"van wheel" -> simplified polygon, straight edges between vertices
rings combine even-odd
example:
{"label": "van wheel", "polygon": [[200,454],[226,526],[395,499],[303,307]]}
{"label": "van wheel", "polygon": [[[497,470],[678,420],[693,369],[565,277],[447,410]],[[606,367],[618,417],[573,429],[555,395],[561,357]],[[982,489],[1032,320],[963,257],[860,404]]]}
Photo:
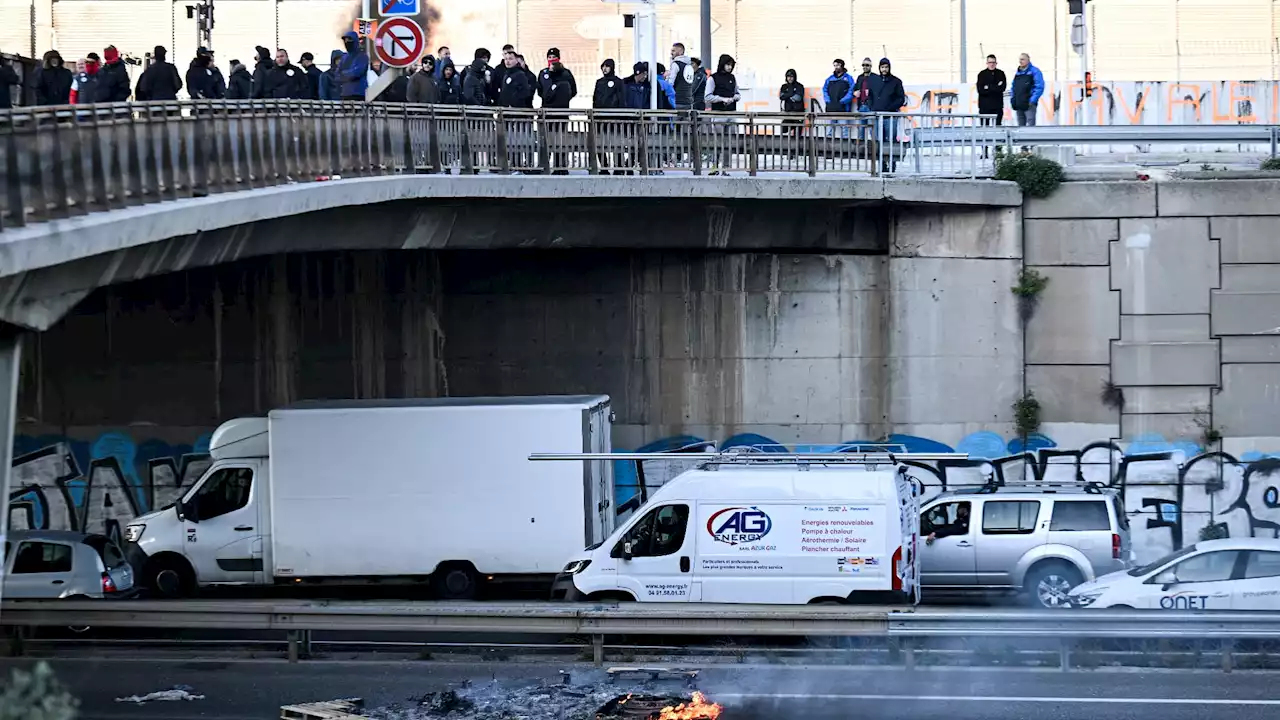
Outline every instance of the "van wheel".
{"label": "van wheel", "polygon": [[196,593],[197,585],[194,571],[185,560],[175,557],[161,557],[148,564],[144,584],[159,597],[173,599],[193,597]]}
{"label": "van wheel", "polygon": [[1034,608],[1057,609],[1067,606],[1069,591],[1082,582],[1082,576],[1074,567],[1061,563],[1046,563],[1034,568],[1028,575],[1024,587],[1027,591],[1029,604]]}
{"label": "van wheel", "polygon": [[478,593],[479,582],[476,570],[467,563],[454,563],[440,566],[432,577],[433,588],[437,597],[446,600],[464,601],[475,599]]}

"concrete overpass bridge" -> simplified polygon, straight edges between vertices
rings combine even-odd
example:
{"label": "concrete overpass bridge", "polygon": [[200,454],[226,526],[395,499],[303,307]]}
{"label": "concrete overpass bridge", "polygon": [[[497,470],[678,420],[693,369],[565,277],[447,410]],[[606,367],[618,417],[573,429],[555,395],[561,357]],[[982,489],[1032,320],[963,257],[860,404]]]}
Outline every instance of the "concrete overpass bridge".
{"label": "concrete overpass bridge", "polygon": [[[972,142],[920,149],[862,141],[812,117],[795,129],[773,116],[736,116],[732,130],[663,116],[502,114],[387,107],[255,103],[26,110],[0,115],[0,318],[4,342],[0,429],[19,427],[23,479],[118,476],[131,505],[98,503],[94,488],[66,495],[72,526],[164,502],[192,469],[199,436],[223,419],[310,397],[608,392],[618,411],[616,446],[634,448],[672,436],[754,433],[781,442],[838,442],[900,433],[954,445],[971,434],[1016,435],[1013,404],[1031,392],[1042,399],[1046,434],[1063,444],[1156,433],[1173,440],[1220,415],[1230,442],[1262,444],[1277,413],[1256,388],[1277,366],[1264,331],[1275,326],[1264,265],[1274,261],[1276,181],[1079,182],[1025,205],[1017,186],[981,178],[981,149]],[[1051,279],[1032,321],[1021,320],[1013,288],[1026,268]],[[52,437],[68,444],[79,465],[69,469],[29,452]],[[1096,400],[1104,380],[1126,389],[1131,403],[1118,410]],[[1131,254],[1145,235],[1150,249],[1139,264]],[[29,349],[18,384],[18,340]],[[709,177],[715,157],[732,174]]]}

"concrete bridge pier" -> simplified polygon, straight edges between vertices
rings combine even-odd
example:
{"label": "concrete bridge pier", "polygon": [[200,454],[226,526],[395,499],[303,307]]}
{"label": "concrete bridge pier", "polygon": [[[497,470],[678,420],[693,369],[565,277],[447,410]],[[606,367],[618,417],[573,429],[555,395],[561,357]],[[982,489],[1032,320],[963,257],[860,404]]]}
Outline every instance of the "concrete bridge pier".
{"label": "concrete bridge pier", "polygon": [[[5,511],[0,513],[0,549],[4,544],[8,526],[9,516],[7,505],[12,469],[19,371],[23,330],[7,323],[0,323],[0,505]],[[3,589],[0,582],[0,597]]]}

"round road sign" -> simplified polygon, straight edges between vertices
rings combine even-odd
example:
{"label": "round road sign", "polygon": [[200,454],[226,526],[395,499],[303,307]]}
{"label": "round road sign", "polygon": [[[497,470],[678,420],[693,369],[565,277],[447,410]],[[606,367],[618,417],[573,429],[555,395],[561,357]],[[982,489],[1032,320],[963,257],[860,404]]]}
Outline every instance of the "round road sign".
{"label": "round road sign", "polygon": [[402,68],[410,66],[420,58],[425,50],[426,38],[422,29],[414,20],[404,17],[394,17],[383,22],[377,27],[375,38],[375,48],[378,58],[391,67]]}

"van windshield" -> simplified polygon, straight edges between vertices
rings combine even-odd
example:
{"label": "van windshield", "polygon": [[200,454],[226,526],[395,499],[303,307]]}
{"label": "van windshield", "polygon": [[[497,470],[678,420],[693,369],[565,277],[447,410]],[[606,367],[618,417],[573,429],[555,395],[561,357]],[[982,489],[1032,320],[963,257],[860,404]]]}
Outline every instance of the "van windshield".
{"label": "van windshield", "polygon": [[1128,575],[1135,577],[1139,577],[1148,574],[1169,563],[1193,553],[1196,551],[1196,544],[1167,555],[1151,563],[1128,570]]}

